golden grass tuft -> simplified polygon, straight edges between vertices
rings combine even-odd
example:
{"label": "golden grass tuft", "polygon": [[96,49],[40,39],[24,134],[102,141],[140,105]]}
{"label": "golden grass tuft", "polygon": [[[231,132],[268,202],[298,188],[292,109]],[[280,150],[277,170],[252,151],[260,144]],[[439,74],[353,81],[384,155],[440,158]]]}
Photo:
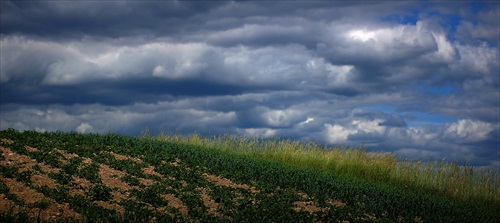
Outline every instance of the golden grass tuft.
{"label": "golden grass tuft", "polygon": [[436,161],[423,162],[422,160],[415,161],[399,159],[391,153],[375,152],[369,152],[362,148],[353,148],[337,147],[331,148],[311,142],[302,142],[294,140],[276,139],[263,140],[255,137],[242,137],[227,135],[205,137],[196,133],[186,136],[178,134],[168,134],[163,132],[153,137],[149,131],[143,131],[143,137],[150,137],[160,140],[199,146],[203,148],[217,150],[238,155],[257,157],[263,159],[282,162],[335,174],[358,178],[381,183],[387,183],[417,189],[425,189],[461,199],[476,199],[500,205],[500,178],[498,172],[491,169],[460,165],[454,162]]}

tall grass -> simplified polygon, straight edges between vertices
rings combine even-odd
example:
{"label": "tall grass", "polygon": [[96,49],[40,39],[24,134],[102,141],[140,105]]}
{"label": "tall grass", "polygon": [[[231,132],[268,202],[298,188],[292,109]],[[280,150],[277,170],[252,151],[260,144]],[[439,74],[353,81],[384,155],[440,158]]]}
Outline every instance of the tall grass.
{"label": "tall grass", "polygon": [[424,189],[462,199],[477,199],[500,206],[500,178],[499,173],[491,169],[460,165],[457,163],[438,160],[428,162],[403,160],[390,153],[380,153],[369,152],[362,148],[330,147],[311,142],[301,142],[293,140],[277,139],[264,140],[253,137],[240,137],[228,135],[205,137],[196,133],[186,136],[178,134],[168,134],[162,132],[154,137],[147,129],[142,132],[142,137],[150,137],[163,141],[168,141],[199,146],[203,148],[218,150],[238,155],[249,156],[310,168],[340,175],[364,179],[377,182],[398,185],[414,189]]}

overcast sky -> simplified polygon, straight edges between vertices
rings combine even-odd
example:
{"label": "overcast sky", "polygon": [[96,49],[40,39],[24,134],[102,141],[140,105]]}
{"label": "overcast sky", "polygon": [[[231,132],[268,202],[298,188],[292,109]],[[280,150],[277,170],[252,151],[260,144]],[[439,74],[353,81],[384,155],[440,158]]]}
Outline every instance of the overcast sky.
{"label": "overcast sky", "polygon": [[123,1],[29,1],[25,2],[1,1],[0,129],[14,128],[19,130],[92,132],[137,135],[146,127],[154,133],[163,130],[177,133],[230,134],[264,137],[279,137],[323,142],[331,145],[364,146],[370,150],[381,150],[410,158],[434,158],[500,168],[500,80],[499,76],[500,8],[498,1],[480,2],[431,2],[365,1],[361,3],[316,1],[229,2],[217,1],[149,1],[145,2]]}

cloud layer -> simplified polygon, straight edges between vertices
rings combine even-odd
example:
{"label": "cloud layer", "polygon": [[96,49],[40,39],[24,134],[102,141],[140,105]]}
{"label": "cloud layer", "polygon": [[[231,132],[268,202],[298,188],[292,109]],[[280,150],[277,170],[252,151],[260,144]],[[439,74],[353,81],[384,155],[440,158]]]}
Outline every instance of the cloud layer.
{"label": "cloud layer", "polygon": [[3,1],[1,14],[0,127],[5,128],[91,132],[113,132],[136,135],[143,129],[216,134],[226,133],[320,141],[335,145],[365,145],[368,149],[390,151],[407,158],[443,158],[498,168],[500,164],[500,125],[499,4],[495,2],[466,3],[373,2],[362,4],[342,2],[147,2],[25,2]]}

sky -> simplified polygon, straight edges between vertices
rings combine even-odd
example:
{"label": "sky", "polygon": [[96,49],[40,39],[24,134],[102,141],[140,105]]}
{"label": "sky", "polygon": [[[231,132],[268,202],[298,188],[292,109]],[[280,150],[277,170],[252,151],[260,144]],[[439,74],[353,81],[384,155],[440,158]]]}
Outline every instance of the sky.
{"label": "sky", "polygon": [[429,158],[500,168],[500,55],[500,3],[496,1],[401,1],[175,1],[1,1],[0,22],[0,130],[8,129],[46,131],[75,131],[85,133],[113,133],[136,136],[147,127],[153,134],[161,131],[186,134],[197,132],[206,135],[228,134],[266,138],[275,137],[357,147],[363,145],[367,150],[389,152],[406,159]]}

